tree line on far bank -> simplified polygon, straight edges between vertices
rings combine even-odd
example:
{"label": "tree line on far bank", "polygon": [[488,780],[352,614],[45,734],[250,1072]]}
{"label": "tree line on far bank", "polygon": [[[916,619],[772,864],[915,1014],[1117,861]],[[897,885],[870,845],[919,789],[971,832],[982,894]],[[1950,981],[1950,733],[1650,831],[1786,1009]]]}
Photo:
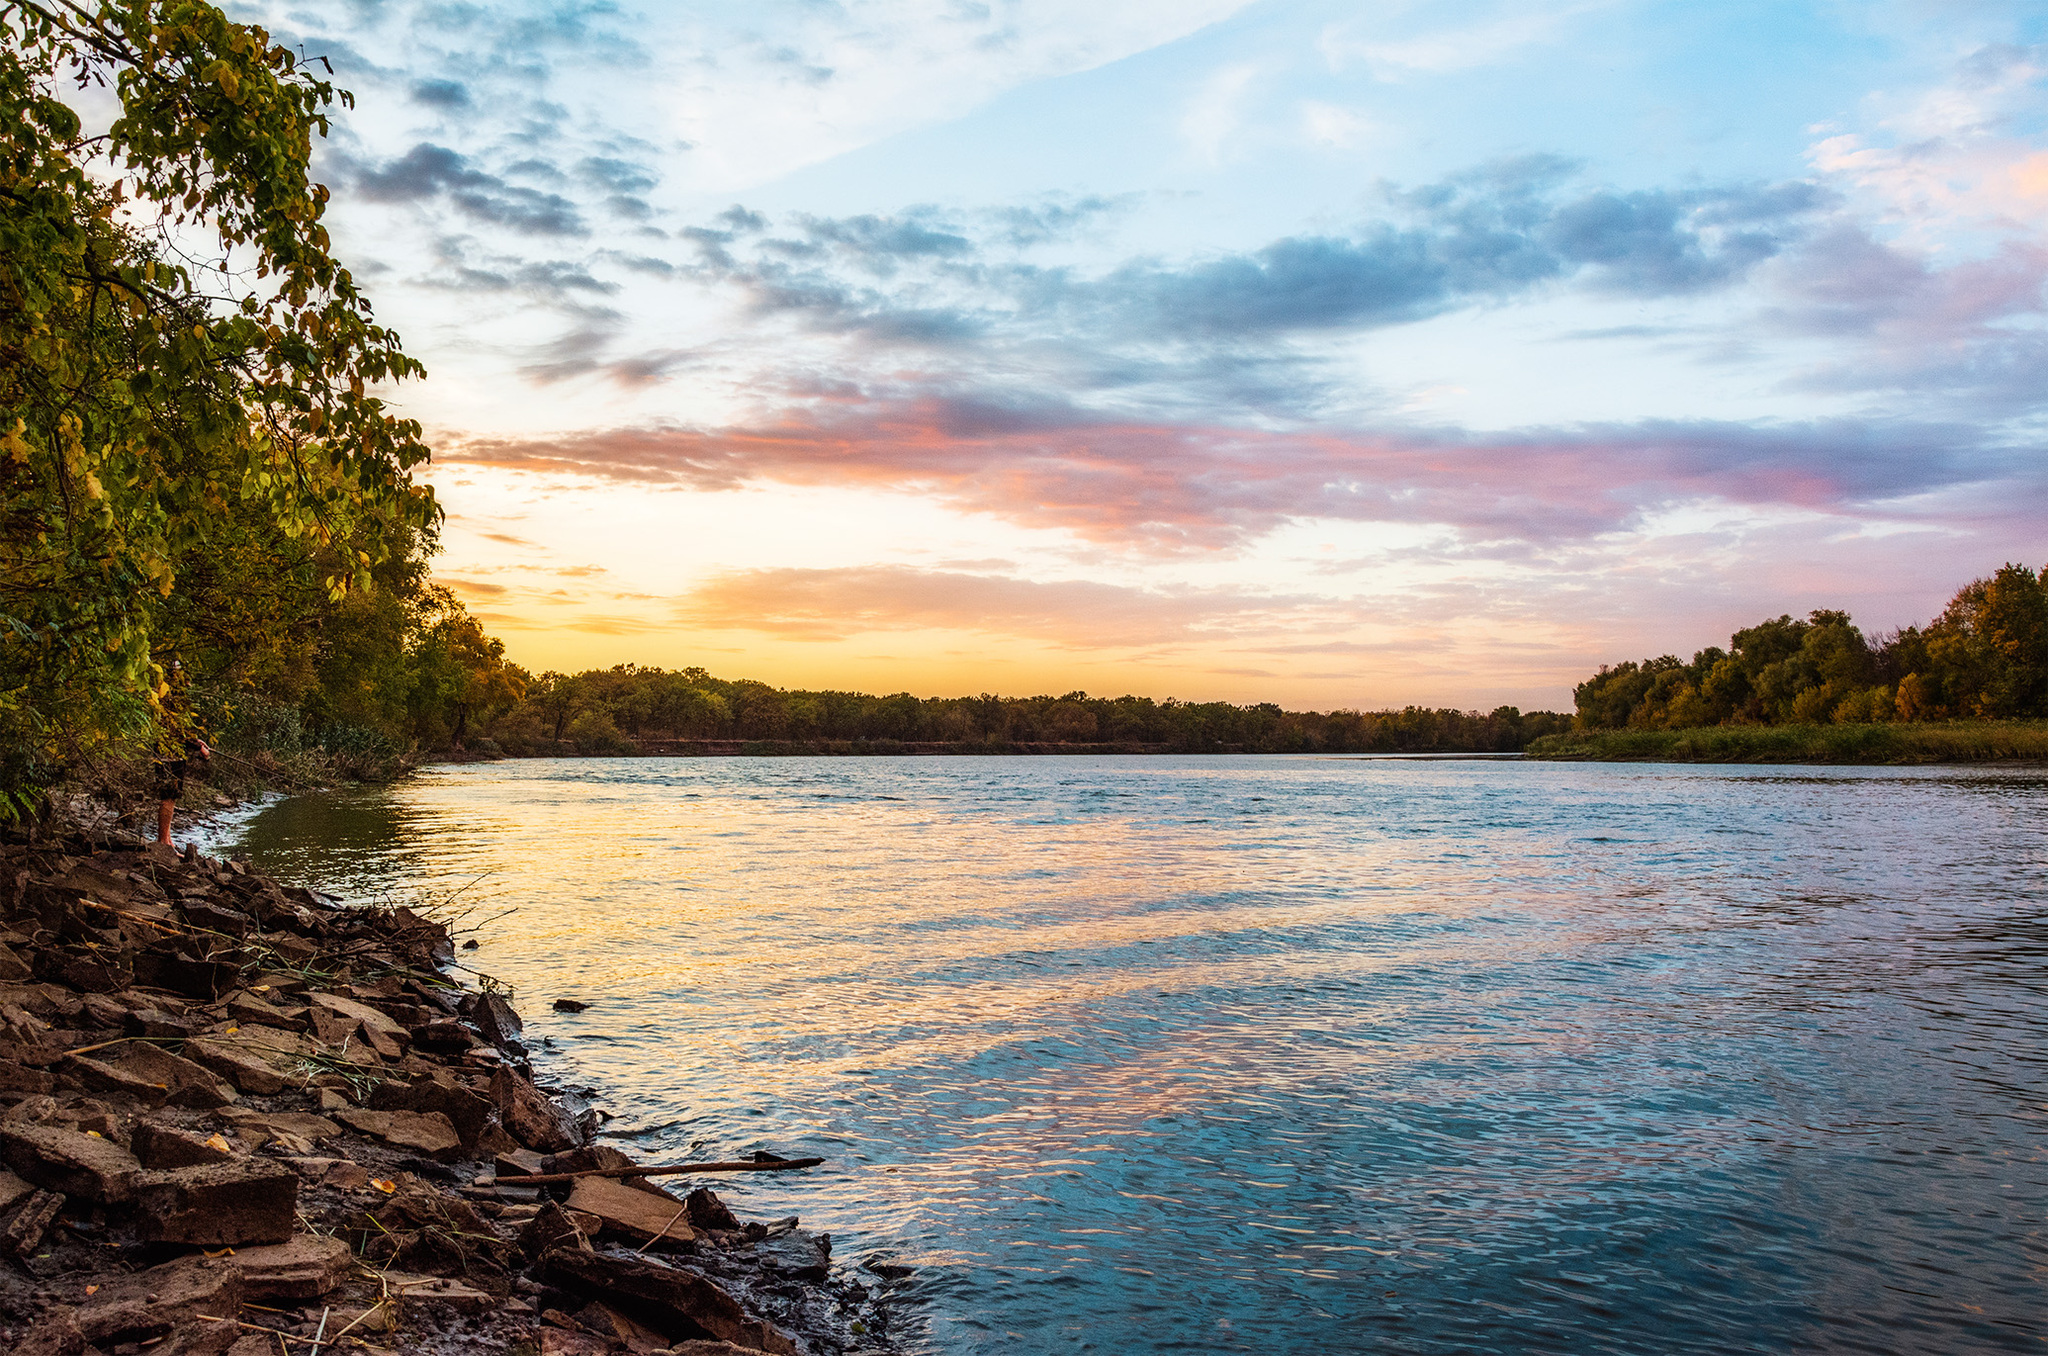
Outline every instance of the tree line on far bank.
{"label": "tree line on far bank", "polygon": [[1023,745],[1090,745],[1193,752],[1507,752],[1520,750],[1531,738],[1568,728],[1568,716],[1504,706],[1487,713],[1414,707],[1385,711],[1287,711],[1272,703],[1185,702],[1136,696],[1098,697],[1075,691],[1063,695],[944,697],[782,689],[758,681],[721,679],[695,667],[673,671],[627,664],[573,675],[550,672],[524,681],[524,698],[505,704],[480,725],[489,742],[479,747],[514,755],[617,753],[682,741],[745,741],[796,747],[944,744],[962,750],[1001,750]]}
{"label": "tree line on far bank", "polygon": [[1728,650],[1710,645],[1687,662],[1671,655],[1603,668],[1575,689],[1575,729],[1693,729],[1723,725],[1821,725],[2048,717],[2048,573],[2009,563],[1992,575],[1966,584],[1931,623],[1867,638],[1843,610],[1815,610],[1804,621],[1785,615],[1733,633]]}

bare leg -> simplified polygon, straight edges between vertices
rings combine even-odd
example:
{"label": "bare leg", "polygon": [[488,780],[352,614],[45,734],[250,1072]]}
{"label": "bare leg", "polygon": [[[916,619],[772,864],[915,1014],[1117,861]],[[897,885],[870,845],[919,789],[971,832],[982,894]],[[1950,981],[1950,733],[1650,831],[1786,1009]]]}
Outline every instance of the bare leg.
{"label": "bare leg", "polygon": [[169,799],[159,801],[158,820],[158,835],[157,842],[168,846],[171,842],[171,828],[176,801]]}

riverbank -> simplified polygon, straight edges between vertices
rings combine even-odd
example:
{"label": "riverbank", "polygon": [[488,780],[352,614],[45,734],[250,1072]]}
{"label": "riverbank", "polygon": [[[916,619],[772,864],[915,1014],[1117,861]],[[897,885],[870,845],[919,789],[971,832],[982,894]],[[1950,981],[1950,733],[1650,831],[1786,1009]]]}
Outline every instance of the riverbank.
{"label": "riverbank", "polygon": [[[444,973],[459,951],[450,923],[406,908],[349,908],[230,863],[104,832],[0,841],[0,1348],[21,1356],[82,1356],[89,1352],[221,1356],[334,1351],[564,1356],[675,1351],[680,1356],[889,1351],[885,1280],[833,1272],[829,1237],[802,1231],[796,1219],[742,1223],[709,1189],[669,1193],[598,1136],[602,1113],[537,1087],[516,1012],[499,992],[464,990]],[[727,1170],[784,1170],[755,1160]]]}
{"label": "riverbank", "polygon": [[1737,726],[1660,730],[1596,730],[1544,736],[1529,743],[1525,757],[1542,760],[1764,763],[1871,765],[2048,761],[2048,721],[1962,721],[1945,723]]}

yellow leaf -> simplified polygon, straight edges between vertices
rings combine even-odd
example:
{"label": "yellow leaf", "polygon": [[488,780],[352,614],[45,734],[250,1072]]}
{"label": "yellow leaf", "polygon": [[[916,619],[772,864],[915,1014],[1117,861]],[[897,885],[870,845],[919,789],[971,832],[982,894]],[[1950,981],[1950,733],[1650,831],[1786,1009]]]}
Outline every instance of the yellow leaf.
{"label": "yellow leaf", "polygon": [[383,1179],[371,1179],[370,1186],[386,1194],[394,1194],[397,1189],[396,1183],[392,1181]]}

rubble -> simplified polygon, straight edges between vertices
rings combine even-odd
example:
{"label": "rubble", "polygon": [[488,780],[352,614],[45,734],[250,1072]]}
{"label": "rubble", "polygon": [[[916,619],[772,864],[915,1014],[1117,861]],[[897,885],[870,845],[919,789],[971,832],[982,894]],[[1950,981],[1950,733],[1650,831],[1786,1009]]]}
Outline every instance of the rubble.
{"label": "rubble", "polygon": [[38,1356],[246,1356],[319,1347],[320,1352],[538,1355],[841,1356],[892,1351],[882,1288],[832,1266],[830,1240],[786,1222],[743,1222],[708,1188],[666,1190],[650,1178],[688,1170],[796,1169],[818,1162],[762,1156],[686,1165],[646,1164],[593,1139],[598,1117],[577,1097],[565,1106],[533,1082],[519,1015],[503,992],[465,992],[441,970],[457,951],[446,927],[407,908],[349,908],[230,863],[135,843],[19,838],[0,842],[0,1351]]}

